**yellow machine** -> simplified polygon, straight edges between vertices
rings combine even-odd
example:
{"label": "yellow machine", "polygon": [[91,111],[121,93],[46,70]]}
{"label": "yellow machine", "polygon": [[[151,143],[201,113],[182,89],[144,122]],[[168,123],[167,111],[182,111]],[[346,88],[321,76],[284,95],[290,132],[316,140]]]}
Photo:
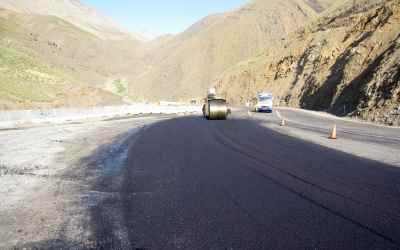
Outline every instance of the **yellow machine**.
{"label": "yellow machine", "polygon": [[230,111],[230,110],[225,99],[219,98],[216,95],[216,90],[212,88],[208,92],[206,100],[205,98],[205,103],[203,106],[203,113],[204,117],[210,120],[226,120]]}

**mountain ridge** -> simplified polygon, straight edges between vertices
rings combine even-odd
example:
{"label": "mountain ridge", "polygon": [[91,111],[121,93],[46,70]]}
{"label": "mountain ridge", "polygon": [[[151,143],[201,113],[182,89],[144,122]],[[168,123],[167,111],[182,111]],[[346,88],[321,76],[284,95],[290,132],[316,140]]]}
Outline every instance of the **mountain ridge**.
{"label": "mountain ridge", "polygon": [[43,15],[53,15],[65,20],[103,39],[112,39],[116,40],[125,39],[135,39],[143,42],[147,40],[145,37],[137,33],[128,32],[122,28],[112,20],[102,14],[94,8],[84,4],[79,0],[37,0],[33,1],[19,0],[0,0],[0,8],[12,10],[19,13]]}
{"label": "mountain ridge", "polygon": [[208,16],[191,26],[182,33],[173,37],[156,49],[153,53],[151,67],[134,80],[135,84],[130,87],[134,94],[134,98],[138,98],[154,100],[161,99],[168,99],[172,100],[193,98],[201,96],[210,85],[213,78],[224,71],[227,67],[247,58],[263,52],[266,45],[271,45],[278,42],[289,33],[316,17],[317,13],[303,0],[291,0],[283,3],[277,0],[267,2],[256,0],[249,3],[244,6],[233,11]]}
{"label": "mountain ridge", "polygon": [[76,101],[75,106],[123,103],[120,96],[126,95],[120,91],[116,93],[106,91],[110,81],[115,85],[119,85],[120,80],[130,74],[137,74],[136,68],[145,67],[141,64],[142,44],[135,40],[105,40],[98,37],[93,34],[79,28],[68,22],[55,16],[50,16],[20,13],[8,10],[0,9],[0,67],[1,71],[0,98],[0,109],[32,108],[62,106],[63,102],[67,106],[74,106],[72,99],[75,95]]}
{"label": "mountain ridge", "polygon": [[[281,105],[328,111],[338,115],[358,116],[370,120],[393,124],[390,114],[400,104],[399,70],[400,51],[399,46],[400,34],[395,33],[400,29],[399,0],[345,0],[304,0],[270,1],[254,0],[240,8],[228,12],[210,15],[193,24],[180,34],[162,36],[146,43],[126,37],[118,40],[104,39],[59,17],[0,10],[0,50],[12,60],[0,61],[0,70],[8,85],[0,86],[0,108],[9,108],[15,102],[14,108],[31,106],[73,105],[73,96],[79,96],[80,91],[88,94],[87,87],[100,95],[90,96],[90,105],[105,103],[120,103],[128,98],[135,101],[157,101],[162,100],[185,101],[202,98],[207,88],[213,86],[233,104],[243,104],[259,91],[272,91]],[[72,90],[68,95],[69,101],[56,101],[62,91]],[[2,95],[14,98],[1,106]],[[12,71],[15,59],[22,65],[27,64]],[[27,53],[30,57],[24,59],[19,55]],[[55,86],[49,79],[58,79]]]}

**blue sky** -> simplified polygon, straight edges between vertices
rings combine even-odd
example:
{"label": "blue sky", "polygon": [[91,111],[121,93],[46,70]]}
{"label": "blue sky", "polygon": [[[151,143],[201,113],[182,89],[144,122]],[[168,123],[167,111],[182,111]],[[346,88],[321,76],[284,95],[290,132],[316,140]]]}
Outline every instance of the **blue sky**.
{"label": "blue sky", "polygon": [[162,34],[169,33],[179,33],[198,20],[210,14],[220,12],[232,10],[245,4],[249,0],[161,0],[81,0],[85,3],[94,7],[106,15],[110,17],[122,26],[132,31],[140,32],[145,30]]}

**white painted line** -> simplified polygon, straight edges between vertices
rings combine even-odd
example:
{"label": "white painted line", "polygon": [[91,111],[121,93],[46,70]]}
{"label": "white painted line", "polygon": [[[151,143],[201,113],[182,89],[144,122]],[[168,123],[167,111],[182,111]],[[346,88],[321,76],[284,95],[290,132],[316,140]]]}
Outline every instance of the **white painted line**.
{"label": "white painted line", "polygon": [[282,117],[279,111],[276,110],[276,113],[279,119],[282,119]]}

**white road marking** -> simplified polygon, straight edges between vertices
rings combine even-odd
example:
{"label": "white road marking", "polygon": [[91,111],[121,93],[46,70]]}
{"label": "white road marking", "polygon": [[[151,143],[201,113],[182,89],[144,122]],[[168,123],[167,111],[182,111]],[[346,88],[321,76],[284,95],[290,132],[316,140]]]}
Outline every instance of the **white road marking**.
{"label": "white road marking", "polygon": [[276,113],[279,119],[282,119],[282,117],[279,111],[276,111]]}

